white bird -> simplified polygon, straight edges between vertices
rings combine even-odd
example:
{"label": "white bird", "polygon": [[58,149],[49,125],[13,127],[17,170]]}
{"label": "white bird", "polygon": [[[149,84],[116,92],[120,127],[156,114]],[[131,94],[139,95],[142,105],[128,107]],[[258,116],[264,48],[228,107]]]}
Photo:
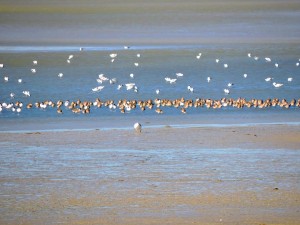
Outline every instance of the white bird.
{"label": "white bird", "polygon": [[105,87],[103,86],[99,86],[91,89],[93,90],[91,91],[96,92],[100,91]]}
{"label": "white bird", "polygon": [[165,80],[171,84],[176,82],[178,80],[176,78],[172,79],[168,77],[166,77]]}
{"label": "white bird", "polygon": [[227,85],[228,87],[232,87],[233,85],[233,83],[228,83]]}
{"label": "white bird", "polygon": [[141,133],[142,127],[143,126],[139,123],[137,121],[134,125],[134,127],[135,131]]}
{"label": "white bird", "polygon": [[23,110],[20,108],[18,108],[16,109],[17,113],[19,113]]}
{"label": "white bird", "polygon": [[271,62],[271,59],[269,57],[265,57],[265,59],[267,62]]}
{"label": "white bird", "polygon": [[69,55],[68,59],[71,60],[74,56],[75,55]]}
{"label": "white bird", "polygon": [[227,94],[231,93],[230,92],[229,89],[224,89],[224,93]]}
{"label": "white bird", "polygon": [[72,62],[68,59],[67,62],[69,64]]}
{"label": "white bird", "polygon": [[217,62],[215,63],[219,63],[220,60],[218,59],[214,60]]}
{"label": "white bird", "polygon": [[117,53],[112,53],[111,52],[110,57],[113,58],[117,57]]}
{"label": "white bird", "polygon": [[200,59],[202,55],[202,53],[200,53],[195,57],[198,59]]}
{"label": "white bird", "polygon": [[243,78],[247,78],[248,75],[246,74],[242,75],[245,77]]}
{"label": "white bird", "polygon": [[5,76],[4,79],[5,82],[8,82],[9,80],[8,76]]}
{"label": "white bird", "polygon": [[178,77],[182,77],[183,75],[183,73],[176,73],[177,78]]}
{"label": "white bird", "polygon": [[115,58],[112,58],[111,61],[112,64],[115,60]]}
{"label": "white bird", "polygon": [[289,82],[291,82],[293,79],[294,78],[290,77],[286,80]]}
{"label": "white bird", "polygon": [[133,64],[137,67],[139,66],[139,63],[138,64],[137,62]]}
{"label": "white bird", "polygon": [[63,77],[63,73],[59,73],[58,76],[60,78],[62,78]]}
{"label": "white bird", "polygon": [[191,92],[193,93],[194,92],[194,88],[190,86],[188,86],[187,89]]}
{"label": "white bird", "polygon": [[81,47],[80,46],[79,51],[83,51],[83,48]]}
{"label": "white bird", "polygon": [[156,94],[159,94],[160,92],[160,90],[158,89],[156,89]]}
{"label": "white bird", "polygon": [[129,49],[131,47],[127,46],[124,46],[124,49]]}
{"label": "white bird", "polygon": [[0,64],[0,68],[4,68],[4,64]]}
{"label": "white bird", "polygon": [[297,61],[296,66],[299,67],[300,63],[298,62]]}
{"label": "white bird", "polygon": [[117,90],[120,90],[123,86],[123,84],[119,84],[117,88]]}
{"label": "white bird", "polygon": [[224,68],[228,68],[228,64],[224,64]]}
{"label": "white bird", "polygon": [[256,56],[254,58],[256,61],[260,58]]}
{"label": "white bird", "polygon": [[104,76],[106,75],[103,74],[99,74],[98,76],[101,81],[107,81],[110,79]]}
{"label": "white bird", "polygon": [[248,53],[248,57],[251,58],[251,53]]}
{"label": "white bird", "polygon": [[138,93],[136,92],[138,92],[138,87],[136,86],[134,86],[134,92]]}
{"label": "white bird", "polygon": [[37,63],[37,60],[33,60],[33,65],[37,65],[38,61]]}
{"label": "white bird", "polygon": [[32,73],[36,73],[36,69],[32,68],[31,71]]}
{"label": "white bird", "polygon": [[23,91],[23,93],[26,97],[30,97],[31,95],[29,91]]}
{"label": "white bird", "polygon": [[130,75],[131,78],[134,78],[134,74],[132,72]]}
{"label": "white bird", "polygon": [[268,82],[272,80],[274,78],[268,77],[264,79],[266,80],[264,81]]}
{"label": "white bird", "polygon": [[128,83],[126,84],[125,85],[127,90],[130,90],[134,88],[135,87],[135,83]]}
{"label": "white bird", "polygon": [[22,83],[22,79],[18,79],[18,83]]}
{"label": "white bird", "polygon": [[115,78],[113,78],[109,80],[110,84],[115,84],[117,81],[117,79]]}
{"label": "white bird", "polygon": [[10,93],[10,97],[13,98],[15,97],[15,94],[14,93]]}
{"label": "white bird", "polygon": [[139,54],[135,55],[139,58],[141,57],[141,54],[137,53]]}
{"label": "white bird", "polygon": [[176,82],[177,80],[175,77],[174,79],[170,79],[169,83],[172,84]]}
{"label": "white bird", "polygon": [[282,86],[284,85],[280,83],[273,82],[273,86],[277,88],[281,87]]}
{"label": "white bird", "polygon": [[279,66],[279,65],[280,64],[276,63],[274,64],[277,69]]}
{"label": "white bird", "polygon": [[207,82],[210,82],[211,81],[211,77],[207,77]]}

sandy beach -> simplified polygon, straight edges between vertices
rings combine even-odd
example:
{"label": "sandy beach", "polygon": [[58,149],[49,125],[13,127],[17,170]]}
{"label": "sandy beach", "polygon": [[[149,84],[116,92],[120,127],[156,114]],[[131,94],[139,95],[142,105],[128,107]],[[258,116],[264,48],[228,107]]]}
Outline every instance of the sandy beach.
{"label": "sandy beach", "polygon": [[223,127],[177,127],[169,125],[158,127],[145,125],[141,134],[135,133],[133,129],[99,129],[59,131],[5,132],[0,133],[1,156],[0,203],[0,224],[300,224],[299,212],[300,200],[299,177],[299,165],[300,127],[296,125],[272,124],[245,126],[230,125]]}

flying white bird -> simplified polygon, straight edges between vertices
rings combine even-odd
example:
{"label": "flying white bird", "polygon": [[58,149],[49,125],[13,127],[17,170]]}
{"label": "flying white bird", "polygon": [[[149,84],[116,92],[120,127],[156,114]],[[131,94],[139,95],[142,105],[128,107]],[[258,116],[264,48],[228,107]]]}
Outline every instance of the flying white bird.
{"label": "flying white bird", "polygon": [[135,55],[139,58],[141,57],[141,54],[137,53],[139,54]]}
{"label": "flying white bird", "polygon": [[243,78],[247,78],[248,75],[246,74],[242,75],[245,77]]}
{"label": "flying white bird", "polygon": [[100,91],[105,87],[103,86],[99,86],[91,89],[93,90],[91,91],[96,92]]}
{"label": "flying white bird", "polygon": [[5,82],[8,82],[9,81],[9,77],[7,76],[5,76],[4,79]]}
{"label": "flying white bird", "polygon": [[276,63],[274,64],[277,69],[279,66],[279,65],[280,64]]}
{"label": "flying white bird", "polygon": [[248,53],[248,57],[251,58],[251,53]]}
{"label": "flying white bird", "polygon": [[219,63],[220,60],[218,59],[214,60],[217,62],[215,63]]}
{"label": "flying white bird", "polygon": [[113,78],[109,80],[110,84],[115,84],[117,81],[117,79],[115,78]]}
{"label": "flying white bird", "polygon": [[165,80],[171,84],[175,83],[177,80],[176,78],[172,79],[168,77],[166,77]]}
{"label": "flying white bird", "polygon": [[18,79],[18,83],[22,83],[22,79]]}
{"label": "flying white bird", "polygon": [[284,85],[280,83],[273,82],[273,86],[277,88],[281,87],[282,86]]}
{"label": "flying white bird", "polygon": [[99,74],[98,76],[101,81],[107,81],[110,79],[104,76],[106,75],[103,74]]}
{"label": "flying white bird", "polygon": [[266,80],[264,81],[268,82],[272,80],[274,78],[268,77],[264,79]]}
{"label": "flying white bird", "polygon": [[224,89],[224,93],[227,94],[231,93],[230,92],[229,89]]}
{"label": "flying white bird", "polygon": [[271,62],[271,59],[269,57],[265,57],[265,59],[267,62]]}
{"label": "flying white bird", "polygon": [[23,91],[23,93],[26,97],[30,97],[31,95],[29,91]]}
{"label": "flying white bird", "polygon": [[119,84],[117,88],[117,90],[120,90],[123,86],[123,84]]}
{"label": "flying white bird", "polygon": [[224,64],[224,68],[228,68],[228,64]]}
{"label": "flying white bird", "polygon": [[33,60],[33,65],[37,65],[38,61],[37,63],[37,60]]}
{"label": "flying white bird", "polygon": [[131,78],[134,78],[134,74],[132,72],[130,75]]}
{"label": "flying white bird", "polygon": [[63,73],[59,73],[58,76],[60,78],[62,78],[63,77]]}
{"label": "flying white bird", "polygon": [[210,82],[211,81],[211,77],[207,77],[207,82]]}
{"label": "flying white bird", "polygon": [[178,77],[182,77],[183,75],[183,73],[176,73],[177,78]]}
{"label": "flying white bird", "polygon": [[31,71],[32,73],[36,73],[36,69],[32,68]]}
{"label": "flying white bird", "polygon": [[290,77],[286,80],[289,82],[291,82],[293,79],[294,78]]}
{"label": "flying white bird", "polygon": [[228,87],[232,87],[233,85],[233,83],[228,83],[227,85]]}
{"label": "flying white bird", "polygon": [[190,86],[187,87],[188,91],[189,91],[193,93],[194,92],[194,88]]}
{"label": "flying white bird", "polygon": [[128,83],[126,84],[125,85],[127,90],[130,90],[134,88],[135,87],[135,83]]}
{"label": "flying white bird", "polygon": [[159,94],[160,92],[160,90],[158,89],[156,89],[156,94]]}
{"label": "flying white bird", "polygon": [[139,63],[138,64],[137,62],[133,64],[137,67],[139,66]]}

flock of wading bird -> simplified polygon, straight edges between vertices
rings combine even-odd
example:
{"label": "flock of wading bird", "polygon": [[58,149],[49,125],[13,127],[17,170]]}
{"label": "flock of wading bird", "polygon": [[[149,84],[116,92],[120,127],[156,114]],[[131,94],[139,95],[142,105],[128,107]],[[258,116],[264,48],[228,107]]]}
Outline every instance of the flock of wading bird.
{"label": "flock of wading bird", "polygon": [[[98,98],[94,101],[86,101],[76,100],[78,101],[61,100],[54,102],[50,100],[26,104],[26,109],[39,108],[37,109],[56,108],[57,114],[62,114],[64,110],[70,110],[74,113],[90,114],[92,108],[96,109],[105,107],[112,111],[118,110],[122,113],[127,113],[138,108],[142,111],[155,109],[156,113],[161,114],[165,111],[162,110],[167,107],[179,108],[182,113],[186,113],[188,108],[199,108],[203,107],[217,109],[225,107],[240,108],[267,108],[274,107],[289,108],[291,107],[300,108],[300,99],[294,99],[290,100],[274,98],[275,99],[255,99],[247,100],[243,98],[233,99],[234,98],[210,99],[203,99],[199,98],[193,99],[186,99],[182,98],[176,99],[162,99],[158,98],[145,100],[130,100],[122,99],[116,102],[112,100],[101,100]],[[20,101],[7,103],[5,102],[0,103],[0,113],[4,110],[20,113],[24,107],[24,104]],[[113,84],[117,83],[116,78],[109,79],[102,74],[100,74],[97,80],[99,86],[92,88],[92,92],[99,92],[105,87],[102,83],[107,82]],[[116,90],[120,90],[124,85],[127,90],[133,90],[138,93],[138,87],[133,83],[128,83],[126,84],[119,84]],[[171,84],[176,82],[178,78],[184,75],[181,73],[176,73],[177,78],[165,77],[165,81]],[[230,93],[230,87],[234,84],[229,82],[227,86],[223,91],[226,96]],[[111,62],[113,63],[117,57],[118,53],[109,54]],[[25,97],[31,97],[30,91],[25,90],[22,92]],[[272,85],[276,88],[280,88],[284,84],[273,82]],[[75,55],[69,55],[66,61],[69,65],[74,56]],[[272,60],[268,56],[263,59],[269,64]],[[188,85],[187,90],[190,92],[194,92],[194,88]],[[267,82],[271,82],[274,78],[268,77],[264,79]],[[9,77],[4,75],[4,82],[9,82]],[[199,60],[201,57],[202,53],[200,53],[195,57]],[[38,64],[38,60],[33,60],[33,64],[34,66]],[[38,71],[34,68],[30,69],[33,74]],[[207,83],[211,82],[212,78],[207,76]],[[286,80],[291,83],[294,79],[290,77]],[[15,95],[14,93],[10,93],[11,99],[14,99]],[[63,73],[60,73],[56,76],[63,78]],[[156,89],[156,95],[160,93],[160,89]],[[295,66],[299,67],[300,58]],[[251,53],[248,53],[247,57],[252,58]],[[136,54],[137,58],[141,58],[141,54]],[[133,64],[138,67],[140,63],[137,62]],[[228,68],[228,64],[224,63],[224,68]],[[22,83],[23,79],[18,79],[18,83]],[[216,59],[214,62],[219,63],[220,59]],[[254,56],[253,59],[258,60],[258,56]],[[4,68],[4,64],[0,64],[0,68]],[[134,74],[130,74],[130,78],[134,78]],[[129,49],[129,46],[124,46],[124,49]],[[247,79],[247,73],[242,76]],[[273,65],[279,67],[278,62]],[[83,47],[78,50],[83,52]]]}
{"label": "flock of wading bird", "polygon": [[[262,100],[263,99],[255,99],[247,100],[243,98],[234,99],[230,98],[223,98],[219,100],[197,98],[196,100],[182,98],[173,100],[167,99],[161,99],[157,98],[153,100],[149,99],[144,101],[140,100],[120,100],[117,102],[110,100],[102,101],[98,98],[94,101],[83,101],[79,100],[75,101],[64,101],[60,100],[56,102],[48,101],[32,103],[28,103],[26,106],[27,109],[36,108],[42,109],[51,108],[56,108],[57,114],[62,114],[64,110],[70,110],[74,113],[78,113],[89,114],[92,109],[102,108],[105,107],[112,111],[118,110],[122,113],[127,113],[138,108],[142,111],[147,110],[153,110],[154,108],[156,113],[161,114],[163,113],[163,108],[170,107],[176,108],[185,114],[189,108],[199,108],[203,107],[217,109],[224,107],[243,108],[263,108],[278,107],[285,108],[296,107],[300,108],[300,100],[293,99],[289,101],[285,99],[278,99],[278,98]],[[16,112],[20,113],[23,106],[22,102],[18,101],[14,103],[1,103],[0,109],[4,108]]]}

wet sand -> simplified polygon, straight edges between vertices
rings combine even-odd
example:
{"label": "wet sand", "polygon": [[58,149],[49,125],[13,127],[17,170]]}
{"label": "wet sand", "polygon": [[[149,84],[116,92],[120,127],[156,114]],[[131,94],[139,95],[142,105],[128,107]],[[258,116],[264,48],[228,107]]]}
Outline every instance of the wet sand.
{"label": "wet sand", "polygon": [[1,132],[0,137],[1,154],[0,205],[0,224],[7,224],[216,224],[300,224],[300,191],[299,187],[300,137],[300,127],[296,125],[261,124],[253,126],[203,127],[177,128],[171,126],[155,127],[145,127],[140,135],[129,129],[42,131],[9,133]]}

